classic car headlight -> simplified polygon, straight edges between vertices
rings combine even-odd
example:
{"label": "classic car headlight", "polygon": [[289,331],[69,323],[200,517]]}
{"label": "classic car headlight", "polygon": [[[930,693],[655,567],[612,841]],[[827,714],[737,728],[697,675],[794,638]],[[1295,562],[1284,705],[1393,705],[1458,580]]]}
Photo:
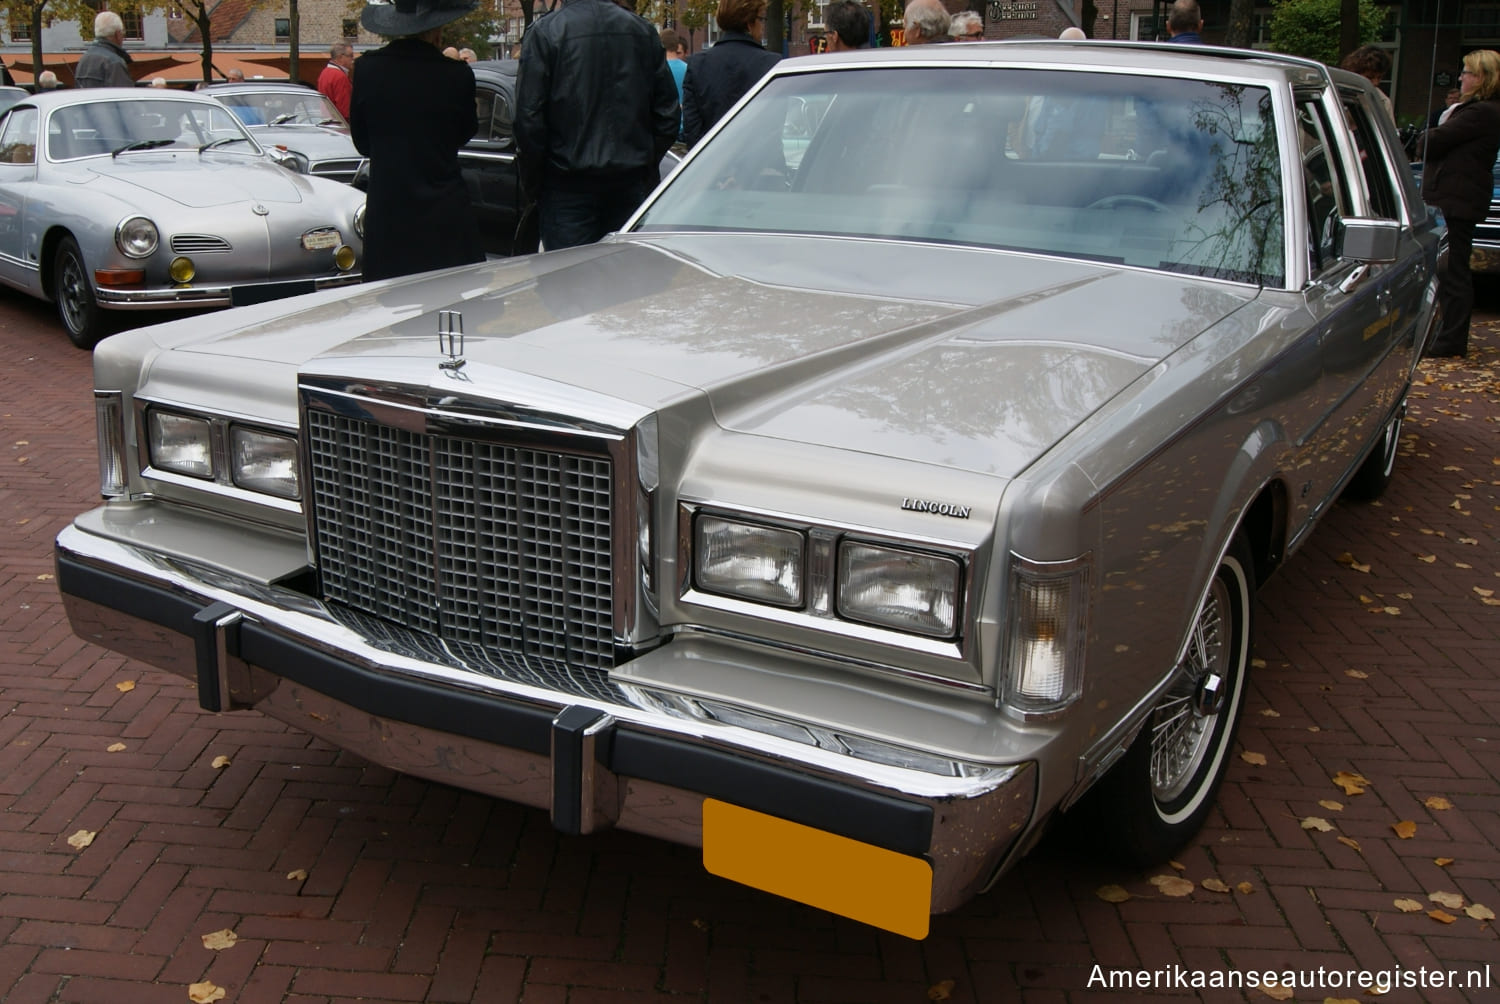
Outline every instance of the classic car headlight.
{"label": "classic car headlight", "polygon": [[715,516],[702,515],[696,520],[695,569],[697,586],[705,591],[785,607],[801,607],[803,598],[805,541],[803,534],[793,530],[737,521]]}
{"label": "classic car headlight", "polygon": [[1082,691],[1083,659],[1087,620],[1088,590],[1088,558],[1056,563],[1037,563],[1012,555],[1006,660],[1002,680],[1002,700],[1008,706],[1026,715],[1045,715],[1061,711],[1079,697]]}
{"label": "classic car headlight", "polygon": [[198,478],[211,479],[214,473],[212,455],[212,431],[210,422],[202,418],[152,409],[148,414],[149,451],[152,465],[161,469]]}
{"label": "classic car headlight", "polygon": [[151,220],[141,216],[133,216],[121,221],[117,226],[115,232],[115,241],[118,248],[125,255],[132,258],[144,258],[154,253],[159,244],[159,232],[156,226]]}
{"label": "classic car headlight", "polygon": [[231,478],[238,487],[287,499],[297,499],[299,495],[297,445],[296,438],[233,425],[230,432]]}
{"label": "classic car headlight", "polygon": [[362,203],[355,212],[353,219],[353,226],[356,233],[362,241],[365,236],[366,205]]}
{"label": "classic car headlight", "polygon": [[941,638],[951,638],[956,634],[962,568],[954,558],[855,541],[842,541],[838,554],[838,613],[845,618],[896,630]]}

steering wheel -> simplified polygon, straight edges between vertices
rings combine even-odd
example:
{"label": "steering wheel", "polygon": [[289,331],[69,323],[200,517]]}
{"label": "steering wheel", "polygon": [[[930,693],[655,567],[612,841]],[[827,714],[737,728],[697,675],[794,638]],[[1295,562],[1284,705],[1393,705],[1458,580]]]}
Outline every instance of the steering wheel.
{"label": "steering wheel", "polygon": [[1086,208],[1092,210],[1112,210],[1126,208],[1144,209],[1151,212],[1160,213],[1169,212],[1168,206],[1148,197],[1134,194],[1117,194],[1101,198],[1090,204]]}

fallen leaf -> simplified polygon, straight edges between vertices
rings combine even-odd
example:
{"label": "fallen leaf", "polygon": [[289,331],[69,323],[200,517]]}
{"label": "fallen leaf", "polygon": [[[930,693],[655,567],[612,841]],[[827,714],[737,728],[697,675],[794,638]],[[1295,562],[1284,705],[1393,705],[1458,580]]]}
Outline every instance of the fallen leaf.
{"label": "fallen leaf", "polygon": [[218,951],[229,948],[237,943],[238,937],[236,933],[229,929],[224,929],[200,936],[205,948]]}
{"label": "fallen leaf", "polygon": [[1444,924],[1452,924],[1457,920],[1456,916],[1439,909],[1429,910],[1427,914],[1430,918]]}
{"label": "fallen leaf", "polygon": [[216,769],[221,769],[230,765],[231,761],[229,757],[222,755],[215,757],[211,763],[211,766]]}
{"label": "fallen leaf", "polygon": [[1095,893],[1098,899],[1111,903],[1123,903],[1131,898],[1130,893],[1119,885],[1110,884],[1098,888]]}
{"label": "fallen leaf", "polygon": [[1180,862],[1171,859],[1168,864],[1174,871],[1183,872],[1186,870],[1186,866]]}
{"label": "fallen leaf", "polygon": [[1418,555],[1418,560],[1428,564],[1434,563],[1437,559],[1435,554],[1429,555]]}
{"label": "fallen leaf", "polygon": [[1490,597],[1494,595],[1494,590],[1478,587],[1473,587],[1473,592],[1482,597]]}
{"label": "fallen leaf", "polygon": [[1274,718],[1280,718],[1280,713],[1273,709],[1267,708],[1262,710],[1258,713],[1263,717]]}
{"label": "fallen leaf", "polygon": [[1267,764],[1267,758],[1261,753],[1245,751],[1240,754],[1243,761],[1256,766],[1263,766]]}
{"label": "fallen leaf", "polygon": [[1355,669],[1349,669],[1345,671],[1344,675],[1356,679],[1362,680],[1368,678],[1368,673]]}
{"label": "fallen leaf", "polygon": [[134,681],[127,680],[119,682],[115,685],[117,690],[122,693],[126,693],[132,691],[136,685]]}
{"label": "fallen leaf", "polygon": [[74,848],[80,850],[86,848],[92,843],[98,832],[80,829],[67,838],[67,843]]}
{"label": "fallen leaf", "polygon": [[289,880],[296,881],[304,881],[308,876],[307,870],[302,869],[297,869],[288,873],[285,877]]}
{"label": "fallen leaf", "polygon": [[1261,658],[1251,658],[1251,664],[1252,668],[1265,668],[1267,664],[1265,660]]}
{"label": "fallen leaf", "polygon": [[1316,830],[1319,832],[1328,832],[1333,830],[1334,828],[1328,821],[1320,817],[1311,816],[1301,819],[1301,828],[1307,830]]}
{"label": "fallen leaf", "polygon": [[1356,998],[1337,998],[1325,997],[1322,1004],[1361,1004]]}
{"label": "fallen leaf", "polygon": [[1388,606],[1381,608],[1381,611],[1389,615],[1395,616],[1400,615],[1401,611],[1399,607],[1393,606]]}
{"label": "fallen leaf", "polygon": [[953,990],[957,982],[951,979],[947,979],[939,982],[928,989],[927,994],[928,999],[934,1001],[947,1000],[951,998]]}
{"label": "fallen leaf", "polygon": [[1294,994],[1293,988],[1287,987],[1280,984],[1262,984],[1260,988],[1262,993],[1266,996],[1279,1001],[1284,1001],[1291,1000]]}
{"label": "fallen leaf", "polygon": [[1336,838],[1338,842],[1349,847],[1357,852],[1361,852],[1361,846],[1356,839],[1342,835]]}
{"label": "fallen leaf", "polygon": [[1320,800],[1317,804],[1321,807],[1330,811],[1342,811],[1344,807],[1342,803],[1332,800]]}
{"label": "fallen leaf", "polygon": [[114,753],[124,751],[127,749],[127,745],[121,742],[116,742],[106,748],[106,752]]}
{"label": "fallen leaf", "polygon": [[1341,771],[1332,777],[1333,782],[1341,788],[1346,796],[1352,796],[1363,794],[1365,790],[1372,782],[1357,773]]}
{"label": "fallen leaf", "polygon": [[1189,896],[1193,891],[1196,885],[1191,881],[1177,876],[1167,875],[1158,875],[1149,880],[1164,895],[1175,898]]}
{"label": "fallen leaf", "polygon": [[700,930],[707,931],[710,929],[710,925],[705,921],[696,917],[691,923],[696,928]]}
{"label": "fallen leaf", "polygon": [[1337,556],[1336,561],[1356,571],[1366,573],[1370,572],[1371,566],[1367,564],[1360,564],[1350,552],[1344,552]]}
{"label": "fallen leaf", "polygon": [[53,581],[54,575],[50,573],[44,573],[36,576],[36,581]]}
{"label": "fallen leaf", "polygon": [[1419,901],[1407,898],[1394,900],[1394,904],[1397,909],[1404,913],[1408,913],[1421,912],[1425,906]]}
{"label": "fallen leaf", "polygon": [[1431,892],[1428,896],[1429,900],[1449,909],[1458,909],[1463,907],[1465,901],[1463,896],[1457,893],[1444,891],[1440,892]]}
{"label": "fallen leaf", "polygon": [[1454,863],[1454,859],[1449,857],[1439,857],[1434,859],[1434,864],[1440,867],[1446,867]]}
{"label": "fallen leaf", "polygon": [[196,1004],[210,1004],[223,999],[226,995],[224,988],[217,986],[211,982],[205,981],[198,983],[191,984],[188,989],[188,997]]}
{"label": "fallen leaf", "polygon": [[1413,821],[1401,821],[1390,826],[1400,839],[1411,839],[1415,835],[1417,828],[1417,824]]}
{"label": "fallen leaf", "polygon": [[1252,894],[1255,890],[1253,885],[1248,881],[1242,881],[1234,887],[1237,892],[1245,895]]}
{"label": "fallen leaf", "polygon": [[1487,921],[1496,919],[1496,914],[1487,907],[1477,903],[1470,905],[1464,909],[1465,914],[1474,919],[1483,921]]}
{"label": "fallen leaf", "polygon": [[1453,808],[1453,804],[1447,798],[1440,796],[1433,796],[1424,800],[1423,805],[1431,810],[1438,811],[1448,810]]}
{"label": "fallen leaf", "polygon": [[1230,887],[1222,881],[1216,878],[1209,878],[1204,880],[1200,883],[1202,887],[1213,892],[1226,893],[1230,892]]}

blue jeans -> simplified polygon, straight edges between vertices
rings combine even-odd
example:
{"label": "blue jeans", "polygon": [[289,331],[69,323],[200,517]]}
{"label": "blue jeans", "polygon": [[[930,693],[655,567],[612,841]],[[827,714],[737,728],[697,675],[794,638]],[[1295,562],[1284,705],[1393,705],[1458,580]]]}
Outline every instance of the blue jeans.
{"label": "blue jeans", "polygon": [[655,186],[643,178],[596,189],[574,189],[566,185],[549,184],[545,186],[538,201],[540,236],[545,250],[556,250],[595,242],[620,228]]}

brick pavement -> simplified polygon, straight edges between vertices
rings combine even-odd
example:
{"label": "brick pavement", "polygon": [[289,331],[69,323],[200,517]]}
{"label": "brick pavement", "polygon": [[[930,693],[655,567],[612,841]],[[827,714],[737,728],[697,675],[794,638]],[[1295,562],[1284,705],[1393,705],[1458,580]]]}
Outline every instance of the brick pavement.
{"label": "brick pavement", "polygon": [[[1239,751],[1265,763],[1236,759],[1209,827],[1180,857],[1180,875],[1245,889],[1167,897],[1143,873],[1123,872],[1051,840],[990,894],[935,923],[931,938],[916,944],[706,876],[694,851],[622,833],[560,838],[540,813],[389,773],[255,714],[206,715],[182,681],[79,643],[67,629],[50,575],[52,535],[96,496],[88,356],[69,347],[44,307],[0,292],[0,417],[4,430],[0,549],[0,1002],[183,1002],[199,980],[225,987],[227,1002],[524,1001],[528,1004],[624,1004],[649,1000],[778,1002],[1045,1002],[1161,999],[1270,1000],[1260,991],[1126,993],[1087,987],[1094,967],[1460,969],[1490,963],[1491,991],[1393,990],[1387,1001],[1500,1001],[1500,940],[1493,925],[1449,907],[1452,924],[1428,917],[1430,892],[1453,892],[1500,913],[1500,614],[1479,591],[1500,591],[1497,533],[1500,324],[1488,325],[1467,365],[1428,364],[1413,404],[1397,478],[1381,505],[1340,505],[1260,599],[1255,671]],[[1355,990],[1299,989],[1294,1000],[1365,999]],[[1341,770],[1364,776],[1368,790],[1345,796],[1330,779]],[[232,948],[208,950],[201,936],[227,928],[239,935]],[[1095,895],[1110,883],[1132,896],[1117,905]],[[66,843],[80,829],[97,834],[81,851]],[[1395,899],[1420,901],[1420,912],[1401,913]],[[1310,816],[1328,821],[1327,833],[1303,827]]]}

